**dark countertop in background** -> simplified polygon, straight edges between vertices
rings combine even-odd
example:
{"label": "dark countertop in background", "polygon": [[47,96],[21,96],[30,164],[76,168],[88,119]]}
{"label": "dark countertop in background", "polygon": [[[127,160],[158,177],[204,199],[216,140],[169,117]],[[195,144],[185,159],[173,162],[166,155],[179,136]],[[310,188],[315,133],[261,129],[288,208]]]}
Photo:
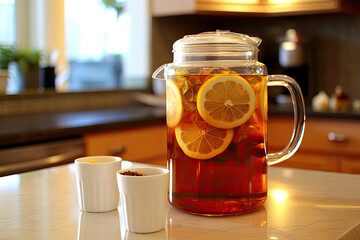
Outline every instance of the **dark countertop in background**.
{"label": "dark countertop in background", "polygon": [[[133,106],[118,108],[93,110],[66,112],[49,113],[22,115],[3,117],[0,120],[0,148],[6,148],[16,146],[70,138],[80,137],[84,134],[94,132],[125,128],[157,123],[165,123],[165,108],[152,107],[139,104]],[[360,114],[346,113],[318,113],[307,110],[307,117],[317,117],[332,118],[360,120]],[[269,105],[269,115],[292,115],[292,108],[286,107],[281,107],[274,105]]]}
{"label": "dark countertop in background", "polygon": [[8,147],[54,140],[79,137],[86,133],[131,127],[157,123],[165,123],[165,109],[152,107],[141,105],[134,106],[106,109],[67,112],[20,115],[4,117],[0,118],[0,148]]}

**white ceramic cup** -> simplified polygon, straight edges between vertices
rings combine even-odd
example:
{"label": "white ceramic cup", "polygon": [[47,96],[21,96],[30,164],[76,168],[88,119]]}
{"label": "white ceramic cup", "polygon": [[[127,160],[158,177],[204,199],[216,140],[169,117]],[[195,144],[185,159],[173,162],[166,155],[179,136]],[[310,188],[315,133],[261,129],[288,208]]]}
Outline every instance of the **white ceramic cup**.
{"label": "white ceramic cup", "polygon": [[[147,233],[159,231],[164,228],[166,220],[166,209],[169,184],[169,172],[167,169],[151,167],[145,167],[143,168],[131,168],[118,171],[117,178],[119,188],[121,209],[126,230],[136,233]],[[130,176],[120,174],[127,171],[138,172],[146,175],[144,176]]]}
{"label": "white ceramic cup", "polygon": [[[121,169],[121,158],[112,156],[93,156],[89,157],[83,157],[75,160],[75,164],[78,195],[79,205],[82,210],[88,212],[104,212],[113,210],[118,207],[119,199],[119,195],[116,177],[116,172]],[[89,163],[93,160],[98,163]]]}

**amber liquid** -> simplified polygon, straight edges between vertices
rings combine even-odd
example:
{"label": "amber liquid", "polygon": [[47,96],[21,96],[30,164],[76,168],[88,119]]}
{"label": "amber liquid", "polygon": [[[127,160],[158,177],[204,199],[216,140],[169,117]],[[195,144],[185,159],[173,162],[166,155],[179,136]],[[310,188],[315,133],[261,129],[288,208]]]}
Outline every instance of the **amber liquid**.
{"label": "amber liquid", "polygon": [[[252,115],[248,121],[234,129],[234,133],[232,141],[222,153],[210,159],[203,160],[191,158],[185,154],[177,142],[175,134],[175,127],[168,129],[168,167],[170,171],[170,191],[169,199],[171,204],[175,207],[181,210],[192,213],[206,215],[234,215],[252,211],[262,206],[266,199],[267,193],[267,169],[266,152],[265,147],[267,138],[266,134],[267,122],[267,101],[266,76],[240,75],[247,80],[253,89],[256,97],[256,106]],[[194,120],[194,114],[197,114],[197,110],[184,105],[184,112],[182,121]],[[190,82],[195,82],[201,84],[212,76],[198,75],[190,75],[185,76]],[[194,87],[194,92],[198,91],[198,87]],[[177,82],[176,77],[172,81]],[[183,104],[187,104],[185,99]],[[184,100],[186,96],[182,96]]]}

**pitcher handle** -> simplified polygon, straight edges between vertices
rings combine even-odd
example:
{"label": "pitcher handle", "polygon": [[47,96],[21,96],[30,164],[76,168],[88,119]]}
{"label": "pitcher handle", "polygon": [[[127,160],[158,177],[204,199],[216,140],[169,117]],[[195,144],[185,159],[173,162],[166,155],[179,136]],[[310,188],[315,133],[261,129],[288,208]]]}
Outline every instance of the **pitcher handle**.
{"label": "pitcher handle", "polygon": [[291,97],[294,109],[294,128],[292,136],[290,141],[284,149],[278,152],[274,153],[269,153],[267,156],[269,166],[270,165],[276,164],[289,158],[296,152],[300,145],[303,137],[305,126],[305,107],[304,100],[302,95],[301,90],[297,82],[292,78],[288,76],[284,75],[268,75],[268,82],[267,86],[284,86],[289,90]]}
{"label": "pitcher handle", "polygon": [[167,65],[168,64],[163,64],[163,65],[158,68],[158,69],[153,72],[152,77],[154,79],[166,80],[165,79],[164,72],[165,68]]}

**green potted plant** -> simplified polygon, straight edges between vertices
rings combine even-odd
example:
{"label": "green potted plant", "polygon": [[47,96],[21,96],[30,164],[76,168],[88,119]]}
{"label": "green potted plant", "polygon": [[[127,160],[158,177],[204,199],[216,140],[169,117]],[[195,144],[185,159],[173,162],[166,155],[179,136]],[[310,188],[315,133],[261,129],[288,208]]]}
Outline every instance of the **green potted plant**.
{"label": "green potted plant", "polygon": [[13,60],[15,52],[15,50],[14,46],[6,45],[0,45],[0,93],[5,93],[6,91],[8,75],[9,75],[8,70],[9,63]]}
{"label": "green potted plant", "polygon": [[24,82],[25,89],[38,89],[39,87],[39,63],[41,55],[40,51],[33,49],[28,48],[25,48],[16,50],[14,55],[13,60],[17,62],[23,74]]}
{"label": "green potted plant", "polygon": [[7,70],[8,68],[9,62],[13,60],[15,52],[15,50],[14,46],[8,45],[1,45],[0,43],[0,69],[3,70]]}

